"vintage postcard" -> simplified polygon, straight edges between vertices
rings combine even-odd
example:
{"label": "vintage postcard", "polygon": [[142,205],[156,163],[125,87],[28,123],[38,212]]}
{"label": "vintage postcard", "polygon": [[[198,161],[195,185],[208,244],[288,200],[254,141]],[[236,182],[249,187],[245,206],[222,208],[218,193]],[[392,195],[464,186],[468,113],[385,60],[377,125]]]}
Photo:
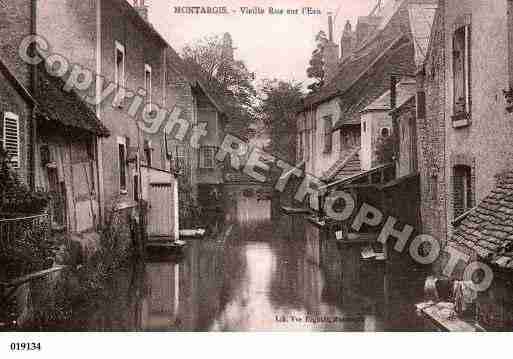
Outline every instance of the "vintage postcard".
{"label": "vintage postcard", "polygon": [[[223,0],[0,0],[0,332],[21,332],[460,332],[511,331],[513,320],[513,0]],[[40,342],[12,341],[10,352],[42,350]]]}

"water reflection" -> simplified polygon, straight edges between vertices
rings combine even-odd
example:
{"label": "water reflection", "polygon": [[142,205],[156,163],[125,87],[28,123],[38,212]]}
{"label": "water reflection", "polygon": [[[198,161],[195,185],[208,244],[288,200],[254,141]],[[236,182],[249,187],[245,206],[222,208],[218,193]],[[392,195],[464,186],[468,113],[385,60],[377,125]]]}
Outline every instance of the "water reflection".
{"label": "water reflection", "polygon": [[[128,294],[130,304],[119,310],[108,305],[96,316],[103,319],[95,322],[95,328],[130,329],[153,331],[349,331],[416,330],[420,328],[414,317],[413,304],[422,284],[414,285],[403,278],[398,280],[371,267],[362,277],[358,268],[359,251],[341,253],[333,241],[323,240],[321,230],[299,218],[284,217],[279,221],[270,221],[270,202],[234,194],[225,223],[227,235],[208,239],[188,241],[182,260],[147,263],[139,285],[122,291]],[[119,324],[123,315],[111,314],[125,312],[127,318],[133,318],[134,308],[137,320]],[[121,299],[115,299],[116,307]]]}
{"label": "water reflection", "polygon": [[[334,281],[328,283],[320,265],[319,234],[307,227],[299,228],[299,221],[295,221],[294,236],[290,235],[292,228],[287,224],[273,225],[269,220],[270,202],[244,198],[237,200],[230,213],[228,222],[232,228],[230,236],[222,241],[196,240],[189,242],[184,260],[180,263],[148,263],[146,274],[150,289],[145,307],[148,312],[144,317],[143,330],[223,331],[296,330],[374,331],[383,329],[383,323],[377,316],[373,307],[356,300],[343,304],[341,293],[342,287],[338,281],[340,277],[333,277]],[[291,219],[284,218],[285,223]]]}

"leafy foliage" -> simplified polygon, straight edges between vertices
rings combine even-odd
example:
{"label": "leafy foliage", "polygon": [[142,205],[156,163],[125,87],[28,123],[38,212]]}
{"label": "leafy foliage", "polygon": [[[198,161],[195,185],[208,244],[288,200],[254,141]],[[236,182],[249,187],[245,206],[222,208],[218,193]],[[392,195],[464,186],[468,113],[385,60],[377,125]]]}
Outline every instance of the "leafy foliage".
{"label": "leafy foliage", "polygon": [[24,213],[37,214],[42,212],[46,207],[50,198],[47,193],[30,191],[19,179],[16,173],[11,168],[9,164],[9,157],[5,150],[0,147],[0,213]]}
{"label": "leafy foliage", "polygon": [[306,71],[308,78],[315,79],[315,82],[308,86],[308,89],[312,92],[316,92],[323,86],[324,82],[323,80],[325,76],[324,67],[323,57],[324,53],[324,48],[327,41],[327,37],[324,31],[320,31],[316,36],[315,40],[316,42],[316,49],[312,52],[312,56],[309,62],[309,66]]}
{"label": "leafy foliage", "polygon": [[51,267],[54,261],[54,249],[53,245],[48,239],[48,228],[41,224],[34,226],[32,221],[21,221],[11,225],[11,230],[15,231],[7,238],[3,238],[2,243],[3,248],[0,252],[0,264],[6,279],[9,279],[24,275]]}
{"label": "leafy foliage", "polygon": [[229,119],[232,122],[240,122],[233,124],[236,129],[240,129],[245,128],[252,118],[252,107],[256,99],[257,94],[253,82],[255,79],[255,74],[247,69],[245,62],[235,59],[233,53],[234,49],[231,36],[229,33],[207,36],[185,46],[182,51],[182,55],[188,66],[194,68],[199,66],[209,88],[217,97],[221,98]]}
{"label": "leafy foliage", "polygon": [[271,150],[273,155],[282,156],[283,160],[293,161],[294,157],[296,142],[296,137],[290,135],[295,133],[296,123],[296,115],[297,111],[300,107],[302,96],[302,84],[293,81],[287,82],[275,79],[271,80],[264,80],[260,92],[260,102],[256,109],[258,117],[269,131],[271,135]]}

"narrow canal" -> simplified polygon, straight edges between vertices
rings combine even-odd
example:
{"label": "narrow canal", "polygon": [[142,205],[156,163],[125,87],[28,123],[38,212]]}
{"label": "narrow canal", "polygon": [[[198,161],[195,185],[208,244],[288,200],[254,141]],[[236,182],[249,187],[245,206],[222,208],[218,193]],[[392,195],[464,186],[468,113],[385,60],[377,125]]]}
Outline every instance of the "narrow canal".
{"label": "narrow canal", "polygon": [[[323,245],[315,228],[301,220],[285,217],[278,221],[270,222],[270,202],[242,196],[236,198],[227,216],[225,231],[214,239],[189,240],[182,258],[148,262],[141,272],[140,286],[118,286],[119,295],[91,321],[90,329],[97,330],[194,331],[354,331],[423,330],[413,306],[422,291],[421,285],[403,280],[398,284],[378,269],[371,269],[360,276],[360,283],[348,282],[342,270],[343,260],[335,247]],[[120,283],[127,280],[120,278]]]}

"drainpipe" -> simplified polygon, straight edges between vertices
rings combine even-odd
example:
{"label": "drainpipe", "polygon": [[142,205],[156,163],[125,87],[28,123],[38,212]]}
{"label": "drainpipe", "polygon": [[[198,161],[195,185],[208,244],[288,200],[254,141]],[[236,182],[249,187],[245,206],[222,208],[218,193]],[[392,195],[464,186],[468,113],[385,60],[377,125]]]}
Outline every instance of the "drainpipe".
{"label": "drainpipe", "polygon": [[[102,1],[98,0],[96,2],[96,76],[96,110],[95,108],[96,115],[100,122],[102,121],[100,100],[101,92],[100,81],[102,68],[101,64],[102,50],[101,31],[102,27],[101,20],[102,13],[101,11]],[[104,224],[105,203],[104,192],[103,154],[103,138],[96,136],[96,155],[98,191],[98,223],[100,227]]]}
{"label": "drainpipe", "polygon": [[[31,157],[29,163],[29,171],[30,175],[28,177],[29,186],[32,190],[36,189],[37,152],[38,147],[36,142],[37,140],[37,108],[36,104],[32,104],[31,119],[31,134],[28,142],[32,144],[31,151]],[[31,23],[30,34],[34,36],[37,34],[37,0],[31,0]],[[31,90],[33,94],[37,94],[37,65],[26,65],[30,67],[30,72]]]}
{"label": "drainpipe", "polygon": [[[393,133],[390,135],[395,137],[394,144],[394,157],[396,177],[398,172],[399,165],[400,147],[399,140],[400,142],[399,131],[399,124],[397,120],[397,116],[393,113],[392,118]],[[392,113],[396,109],[397,105],[397,85],[399,77],[395,75],[391,75],[390,82],[390,106]]]}

